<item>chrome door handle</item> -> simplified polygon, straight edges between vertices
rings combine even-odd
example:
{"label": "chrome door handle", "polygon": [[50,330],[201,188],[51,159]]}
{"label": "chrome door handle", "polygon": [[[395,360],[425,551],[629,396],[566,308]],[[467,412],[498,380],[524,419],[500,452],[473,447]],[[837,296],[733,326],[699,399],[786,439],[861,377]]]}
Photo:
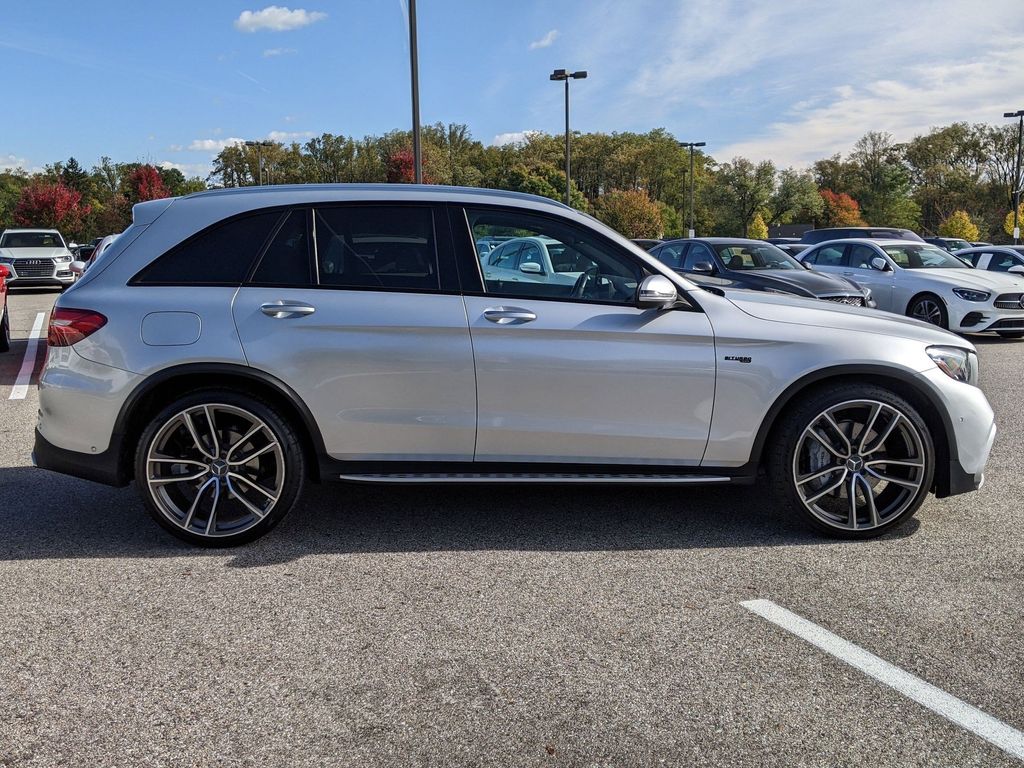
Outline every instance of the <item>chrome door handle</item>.
{"label": "chrome door handle", "polygon": [[515,324],[523,324],[537,319],[537,315],[533,312],[529,310],[516,307],[493,307],[484,310],[483,315],[489,321],[500,325]]}
{"label": "chrome door handle", "polygon": [[316,310],[313,306],[299,302],[279,301],[265,303],[261,305],[260,310],[263,314],[276,319],[288,318],[305,316],[313,314]]}

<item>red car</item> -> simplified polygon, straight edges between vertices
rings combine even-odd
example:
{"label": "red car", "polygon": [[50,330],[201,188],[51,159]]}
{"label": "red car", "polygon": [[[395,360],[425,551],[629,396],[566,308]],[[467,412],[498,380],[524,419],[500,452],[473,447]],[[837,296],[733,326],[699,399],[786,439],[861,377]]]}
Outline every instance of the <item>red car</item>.
{"label": "red car", "polygon": [[7,352],[10,348],[10,323],[9,314],[7,310],[7,290],[6,279],[9,274],[8,268],[0,263],[0,353]]}

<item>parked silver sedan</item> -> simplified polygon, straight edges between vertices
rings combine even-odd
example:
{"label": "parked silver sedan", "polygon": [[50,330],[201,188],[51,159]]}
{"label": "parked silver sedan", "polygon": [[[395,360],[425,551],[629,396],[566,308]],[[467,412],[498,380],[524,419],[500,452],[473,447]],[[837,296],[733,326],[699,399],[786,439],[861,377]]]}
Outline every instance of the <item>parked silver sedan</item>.
{"label": "parked silver sedan", "polygon": [[[682,513],[690,484],[752,484],[763,470],[777,500],[821,532],[853,538],[873,537],[905,522],[928,498],[978,489],[995,434],[994,415],[978,385],[978,359],[972,344],[939,328],[876,311],[799,297],[728,289],[703,290],[594,219],[548,199],[489,190],[391,185],[302,185],[221,190],[136,205],[131,226],[56,304],[49,329],[50,351],[39,386],[40,408],[34,455],[38,466],[118,486],[134,480],[154,520],[173,534],[198,545],[235,545],[264,535],[294,507],[305,483],[329,480],[368,483],[485,483],[498,495],[514,484],[656,484],[677,486]],[[577,276],[571,281],[524,281],[482,270],[475,242],[513,234],[560,256]]]}

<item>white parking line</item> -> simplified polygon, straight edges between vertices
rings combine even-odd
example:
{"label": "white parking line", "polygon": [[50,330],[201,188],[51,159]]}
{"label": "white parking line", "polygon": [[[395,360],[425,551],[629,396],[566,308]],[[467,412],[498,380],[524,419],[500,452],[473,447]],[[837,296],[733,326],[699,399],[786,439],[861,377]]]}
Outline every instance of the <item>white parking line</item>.
{"label": "white parking line", "polygon": [[767,600],[760,599],[740,603],[743,607],[755,613],[926,707],[965,729],[978,735],[1020,760],[1024,760],[1024,733],[996,719],[958,698],[891,664],[813,623]]}
{"label": "white parking line", "polygon": [[28,389],[32,374],[35,368],[36,357],[39,340],[42,334],[43,325],[46,313],[41,311],[36,317],[29,335],[25,356],[15,384],[12,389],[8,399],[12,400],[23,399],[27,396]]}

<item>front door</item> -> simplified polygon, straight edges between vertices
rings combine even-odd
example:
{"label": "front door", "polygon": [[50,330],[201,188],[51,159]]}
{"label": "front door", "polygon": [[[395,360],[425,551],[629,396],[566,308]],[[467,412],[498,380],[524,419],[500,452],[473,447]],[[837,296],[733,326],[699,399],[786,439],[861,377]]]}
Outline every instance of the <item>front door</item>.
{"label": "front door", "polygon": [[[714,399],[715,359],[713,334],[708,318],[693,305],[669,310],[638,309],[635,305],[636,289],[647,272],[641,261],[612,240],[576,222],[516,210],[480,207],[458,212],[456,232],[462,231],[467,265],[472,255],[471,243],[487,235],[514,234],[547,238],[553,274],[549,280],[532,284],[490,279],[465,297],[476,364],[478,409],[477,462],[551,462],[589,464],[628,464],[699,465],[707,443]],[[579,276],[569,284],[557,276],[572,273]]]}

